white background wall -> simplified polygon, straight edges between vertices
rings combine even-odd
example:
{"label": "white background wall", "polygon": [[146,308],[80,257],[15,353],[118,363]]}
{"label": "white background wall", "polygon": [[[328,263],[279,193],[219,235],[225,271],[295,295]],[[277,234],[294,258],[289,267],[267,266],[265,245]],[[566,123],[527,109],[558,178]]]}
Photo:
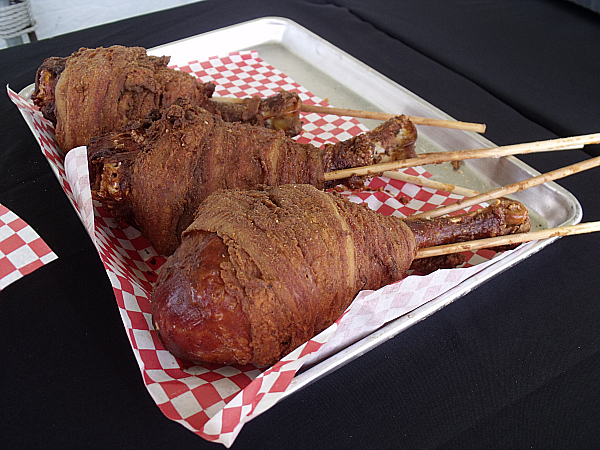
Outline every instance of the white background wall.
{"label": "white background wall", "polygon": [[[83,0],[30,0],[32,14],[38,25],[35,31],[39,40],[78,30],[135,16],[197,2],[203,0],[101,0],[97,1]],[[0,48],[6,48],[6,42],[0,38]],[[27,36],[23,36],[24,41],[28,42]]]}

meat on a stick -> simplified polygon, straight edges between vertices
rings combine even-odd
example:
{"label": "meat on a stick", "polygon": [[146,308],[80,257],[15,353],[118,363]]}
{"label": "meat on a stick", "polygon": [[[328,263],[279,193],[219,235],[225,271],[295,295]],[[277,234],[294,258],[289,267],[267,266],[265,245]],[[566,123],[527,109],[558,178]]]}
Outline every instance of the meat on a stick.
{"label": "meat on a stick", "polygon": [[227,104],[210,100],[215,88],[213,83],[202,83],[192,75],[168,67],[169,57],[165,56],[159,57],[147,55],[146,50],[140,47],[111,46],[93,49],[83,48],[66,58],[52,57],[45,60],[36,73],[35,90],[32,99],[44,116],[56,126],[56,137],[60,147],[66,152],[79,145],[87,145],[92,137],[120,129],[132,121],[142,119],[155,109],[160,110],[171,105],[179,98],[185,98],[193,104],[204,108],[228,121],[243,122],[283,130],[291,137],[301,132],[301,124],[299,116],[301,101],[296,93],[282,91],[276,96],[264,99],[256,97],[246,99],[240,104]]}
{"label": "meat on a stick", "polygon": [[437,219],[416,222],[379,214],[338,194],[325,192],[308,185],[286,185],[258,190],[231,190],[215,192],[200,205],[193,223],[185,230],[181,245],[162,267],[152,297],[153,323],[165,347],[176,356],[193,363],[272,364],[304,342],[332,324],[350,304],[361,289],[377,289],[401,279],[410,267],[418,248],[475,238],[529,231],[528,211],[519,203],[503,200],[484,210],[441,222]]}
{"label": "meat on a stick", "polygon": [[[179,244],[181,234],[191,222],[198,205],[211,193],[220,189],[249,189],[264,185],[303,183],[322,188],[326,187],[323,173],[343,168],[369,165],[382,160],[401,159],[414,155],[416,129],[403,115],[387,121],[372,131],[335,144],[328,144],[321,148],[296,142],[282,132],[240,123],[226,122],[202,109],[185,102],[179,102],[164,110],[161,117],[148,123],[139,123],[122,132],[108,135],[92,141],[88,147],[92,197],[101,202],[115,217],[139,229],[161,254],[170,255]],[[353,187],[363,179],[355,177],[344,181]]]}

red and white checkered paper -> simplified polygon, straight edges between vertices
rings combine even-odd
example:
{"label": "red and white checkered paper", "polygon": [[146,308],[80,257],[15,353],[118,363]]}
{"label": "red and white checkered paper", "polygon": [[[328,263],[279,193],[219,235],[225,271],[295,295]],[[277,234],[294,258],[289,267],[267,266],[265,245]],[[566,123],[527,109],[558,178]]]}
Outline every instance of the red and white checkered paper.
{"label": "red and white checkered paper", "polygon": [[32,228],[12,211],[0,203],[0,290],[17,280],[46,264],[56,259],[56,255]]}
{"label": "red and white checkered paper", "polygon": [[[438,271],[427,276],[409,276],[402,281],[375,291],[362,292],[339,320],[329,328],[294,351],[272,367],[204,365],[191,366],[172,356],[161,344],[151,322],[150,294],[159,268],[165,261],[135,229],[120,227],[99,204],[92,205],[87,176],[85,148],[75,149],[68,153],[65,161],[54,139],[52,126],[25,100],[9,89],[9,94],[31,125],[43,151],[54,168],[67,194],[79,212],[95,243],[112,284],[121,316],[148,390],[165,415],[206,439],[230,446],[245,423],[271,407],[280,399],[298,370],[308,361],[316,361],[354,342],[392,320],[439,296],[486,267],[492,255],[488,250],[469,255],[464,268]],[[216,93],[221,96],[272,96],[282,89],[298,92],[305,104],[328,105],[278,70],[261,60],[254,50],[212,58],[204,62],[194,61],[177,68],[196,75],[203,82],[213,81],[217,86]],[[364,202],[372,209],[387,215],[405,216],[456,201],[460,196],[385,178],[374,178],[369,185],[374,191],[345,192],[352,201]],[[303,131],[298,141],[318,145],[347,139],[368,129],[355,119],[330,115],[303,114]],[[406,169],[410,175],[431,176],[421,168]]]}

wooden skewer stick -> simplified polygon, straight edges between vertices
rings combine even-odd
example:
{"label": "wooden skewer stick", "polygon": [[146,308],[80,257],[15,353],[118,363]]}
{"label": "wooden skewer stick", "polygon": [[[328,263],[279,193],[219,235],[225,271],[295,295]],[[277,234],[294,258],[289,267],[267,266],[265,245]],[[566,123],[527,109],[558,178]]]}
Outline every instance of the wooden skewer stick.
{"label": "wooden skewer stick", "polygon": [[508,235],[484,239],[425,248],[417,250],[415,259],[469,251],[474,251],[486,248],[492,248],[501,246],[518,244],[531,241],[556,237],[588,233],[600,231],[600,221],[554,228],[526,233]]}
{"label": "wooden skewer stick", "polygon": [[415,158],[382,163],[361,167],[338,170],[325,173],[325,181],[347,178],[351,176],[373,175],[391,170],[430,164],[438,164],[444,162],[481,158],[495,158],[512,155],[551,151],[578,149],[586,145],[600,143],[600,133],[543,141],[490,148],[434,153],[424,153]]}
{"label": "wooden skewer stick", "polygon": [[411,216],[411,218],[428,219],[441,216],[447,214],[494,199],[527,189],[544,183],[566,177],[570,175],[600,166],[600,156],[562,168],[512,184],[484,193],[465,199],[428,211]]}
{"label": "wooden skewer stick", "polygon": [[420,186],[428,187],[442,191],[470,197],[478,195],[478,191],[471,190],[466,188],[432,180],[427,178],[408,175],[401,172],[391,171],[385,171],[382,175],[389,178],[414,184]]}
{"label": "wooden skewer stick", "polygon": [[[386,121],[400,114],[395,114],[340,108],[327,107],[315,105],[311,105],[301,104],[301,111],[335,115],[353,117]],[[486,128],[485,124],[455,121],[411,116],[407,116],[414,124],[434,126],[484,133]],[[234,103],[241,104],[245,99],[232,97],[212,97],[212,100],[225,103]]]}
{"label": "wooden skewer stick", "polygon": [[[361,110],[356,110],[341,108],[327,107],[315,105],[308,105],[302,104],[301,110],[305,112],[312,112],[322,114],[328,114],[386,121],[398,115],[394,114]],[[486,125],[484,124],[447,120],[420,117],[416,116],[407,116],[415,125],[424,125],[448,128],[484,133],[486,129]]]}

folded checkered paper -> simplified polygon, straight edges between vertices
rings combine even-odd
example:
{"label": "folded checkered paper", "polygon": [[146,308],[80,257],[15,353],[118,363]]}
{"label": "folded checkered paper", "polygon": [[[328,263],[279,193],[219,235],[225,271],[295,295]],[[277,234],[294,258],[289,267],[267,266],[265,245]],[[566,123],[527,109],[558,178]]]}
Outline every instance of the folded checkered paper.
{"label": "folded checkered paper", "polygon": [[[281,399],[300,368],[320,360],[353,343],[392,320],[405,314],[457,286],[497,260],[485,251],[469,254],[464,268],[438,271],[426,276],[411,275],[399,282],[376,291],[362,292],[335,324],[295,350],[272,367],[203,364],[192,366],[176,358],[163,348],[152,325],[150,301],[152,285],[165,258],[157,253],[136,229],[119,225],[100,204],[92,204],[87,176],[85,148],[73,149],[64,160],[52,134],[52,127],[28,101],[9,90],[9,94],[30,125],[51,165],[56,165],[55,172],[94,240],[111,282],[125,328],[149,393],[166,416],[206,439],[231,446],[245,423],[268,409]],[[284,74],[261,59],[256,51],[247,51],[190,63],[176,68],[194,74],[203,82],[215,82],[217,95],[243,97],[257,95],[263,97],[274,95],[281,89],[297,92],[304,103],[328,106],[325,102]],[[404,216],[456,201],[459,196],[377,176],[370,183],[370,190],[343,193],[352,201],[362,202],[382,214]],[[347,139],[368,129],[354,118],[303,113],[303,133],[296,139],[300,142],[318,145]],[[420,167],[405,170],[410,175],[431,176]]]}
{"label": "folded checkered paper", "polygon": [[0,290],[17,280],[57,258],[55,254],[35,231],[22,219],[4,205],[0,204]]}

